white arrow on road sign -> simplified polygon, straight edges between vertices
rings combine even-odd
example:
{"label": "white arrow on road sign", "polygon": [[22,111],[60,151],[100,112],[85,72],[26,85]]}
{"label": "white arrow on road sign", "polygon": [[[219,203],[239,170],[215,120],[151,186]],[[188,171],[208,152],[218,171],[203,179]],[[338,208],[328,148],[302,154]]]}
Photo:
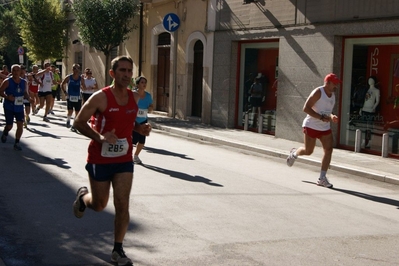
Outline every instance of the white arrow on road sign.
{"label": "white arrow on road sign", "polygon": [[173,28],[178,26],[179,24],[173,21],[172,17],[169,15],[167,19],[169,23],[168,29],[170,30],[168,31],[172,31]]}
{"label": "white arrow on road sign", "polygon": [[165,30],[169,32],[173,32],[177,30],[179,28],[180,24],[180,20],[178,16],[176,14],[172,13],[169,13],[165,15],[163,19],[163,26]]}

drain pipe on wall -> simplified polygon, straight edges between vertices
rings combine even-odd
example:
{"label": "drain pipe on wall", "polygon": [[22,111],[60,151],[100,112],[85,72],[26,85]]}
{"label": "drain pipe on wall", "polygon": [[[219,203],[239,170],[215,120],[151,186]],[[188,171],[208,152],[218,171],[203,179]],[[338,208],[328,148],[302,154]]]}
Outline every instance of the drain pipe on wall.
{"label": "drain pipe on wall", "polygon": [[173,58],[174,62],[173,69],[173,95],[172,102],[173,100],[172,107],[172,117],[175,118],[176,114],[176,110],[177,92],[177,58],[178,58],[177,54],[178,48],[177,50],[178,42],[178,31],[177,29],[174,33],[174,48],[173,46],[174,53]]}
{"label": "drain pipe on wall", "polygon": [[142,72],[142,63],[143,43],[143,19],[144,21],[143,12],[143,4],[141,1],[140,6],[140,16],[139,33],[139,57],[138,62],[139,60],[138,71],[138,76],[141,76]]}

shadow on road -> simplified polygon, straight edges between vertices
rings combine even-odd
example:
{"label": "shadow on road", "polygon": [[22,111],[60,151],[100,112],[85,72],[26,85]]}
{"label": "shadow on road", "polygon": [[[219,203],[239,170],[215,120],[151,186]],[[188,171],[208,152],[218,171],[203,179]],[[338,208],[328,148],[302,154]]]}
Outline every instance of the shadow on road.
{"label": "shadow on road", "polygon": [[[384,197],[381,197],[360,192],[356,191],[348,190],[334,187],[330,189],[332,190],[343,193],[358,197],[372,201],[384,204],[391,205],[398,208],[399,210],[399,201],[397,200],[392,199]],[[308,181],[302,181],[302,182],[310,184],[314,184],[317,185],[317,183]]]}
{"label": "shadow on road", "polygon": [[399,201],[397,200],[392,199],[384,197],[381,197],[364,193],[356,191],[349,190],[337,188],[332,188],[332,190],[333,190],[351,195],[365,199],[376,202],[384,204],[391,205],[398,208],[399,210]]}
{"label": "shadow on road", "polygon": [[[41,131],[36,128],[33,128],[29,127],[25,130],[27,130],[35,134],[36,134],[41,137],[50,137],[56,139],[60,139],[60,137],[53,134],[49,133],[46,131]],[[30,124],[29,126],[31,126]],[[27,138],[29,138],[28,136]]]}
{"label": "shadow on road", "polygon": [[[11,136],[16,132],[14,128],[6,143],[0,143],[0,156],[2,165],[0,175],[1,184],[0,189],[0,255],[6,265],[111,265],[110,258],[114,240],[113,226],[114,222],[114,209],[111,201],[105,211],[98,213],[88,210],[82,219],[75,218],[72,211],[72,204],[75,199],[77,187],[72,184],[88,185],[88,180],[68,170],[67,162],[62,158],[49,158],[23,145],[23,152],[13,151],[14,140]],[[153,248],[139,242],[126,241],[125,246],[131,247],[136,245],[153,253]],[[146,230],[131,219],[128,231],[128,235],[133,231]]]}
{"label": "shadow on road", "polygon": [[152,170],[158,172],[162,174],[168,175],[174,178],[176,178],[191,182],[198,182],[206,184],[212,186],[223,187],[223,185],[216,183],[212,182],[212,180],[199,176],[195,176],[189,175],[185,173],[180,172],[166,169],[155,166],[150,165],[140,164],[144,167],[150,170]]}
{"label": "shadow on road", "polygon": [[192,158],[186,156],[188,155],[177,153],[175,153],[167,150],[154,148],[153,147],[149,147],[145,146],[144,149],[145,150],[150,153],[154,153],[162,155],[170,156],[179,157],[183,159],[191,160],[195,160]]}

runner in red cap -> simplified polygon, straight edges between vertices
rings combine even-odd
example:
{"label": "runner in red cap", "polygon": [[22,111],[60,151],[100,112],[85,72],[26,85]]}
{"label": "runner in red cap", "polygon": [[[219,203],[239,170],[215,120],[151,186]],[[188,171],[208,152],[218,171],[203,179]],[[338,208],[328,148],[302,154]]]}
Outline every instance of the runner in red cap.
{"label": "runner in red cap", "polygon": [[304,155],[310,155],[313,153],[317,138],[322,144],[324,155],[322,159],[320,175],[317,184],[331,189],[333,186],[328,180],[326,176],[331,160],[333,148],[333,138],[330,123],[338,123],[338,117],[332,113],[335,102],[335,94],[334,92],[341,82],[335,74],[331,73],[324,77],[324,85],[313,90],[307,99],[304,105],[303,110],[307,115],[303,122],[304,146],[297,149],[293,148],[287,158],[287,165],[292,166],[298,157]]}

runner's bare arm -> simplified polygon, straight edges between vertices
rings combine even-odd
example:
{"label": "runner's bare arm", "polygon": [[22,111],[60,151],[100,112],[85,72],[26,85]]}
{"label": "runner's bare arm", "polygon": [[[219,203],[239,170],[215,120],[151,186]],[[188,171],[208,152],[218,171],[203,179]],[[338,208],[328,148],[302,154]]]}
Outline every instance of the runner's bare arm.
{"label": "runner's bare arm", "polygon": [[1,83],[0,88],[0,96],[4,98],[6,98],[5,91],[5,90],[8,86],[8,82],[9,84],[8,80],[5,80]]}
{"label": "runner's bare arm", "polygon": [[76,117],[73,125],[79,132],[88,137],[96,141],[101,143],[106,142],[114,144],[118,139],[114,132],[115,131],[107,132],[102,135],[91,127],[89,125],[87,122],[91,116],[97,112],[102,112],[105,110],[107,103],[106,94],[100,91],[92,95],[89,99],[83,106],[79,113]]}
{"label": "runner's bare arm", "polygon": [[84,92],[86,90],[86,86],[85,83],[84,78],[81,78],[81,87]]}
{"label": "runner's bare arm", "polygon": [[65,84],[66,86],[67,82],[69,82],[69,75],[65,77],[61,84],[61,88],[64,92],[65,93],[66,93]]}

